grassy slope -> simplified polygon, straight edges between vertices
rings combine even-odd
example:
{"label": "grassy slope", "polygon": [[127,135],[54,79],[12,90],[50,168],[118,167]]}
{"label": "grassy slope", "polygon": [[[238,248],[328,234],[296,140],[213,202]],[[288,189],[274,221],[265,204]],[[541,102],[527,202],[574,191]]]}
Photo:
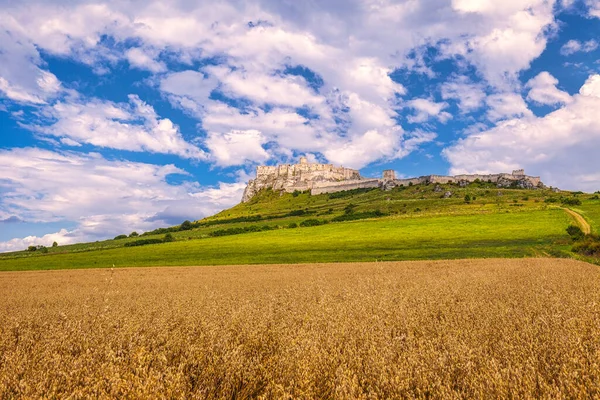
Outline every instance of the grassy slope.
{"label": "grassy slope", "polygon": [[[517,257],[547,253],[556,254],[556,248],[568,250],[569,246],[564,230],[572,219],[552,204],[543,203],[545,198],[560,196],[549,191],[501,190],[484,185],[463,188],[453,185],[443,186],[442,192],[434,191],[434,186],[419,185],[389,192],[375,190],[363,193],[347,193],[341,198],[332,198],[328,195],[312,196],[305,193],[298,196],[267,191],[248,203],[239,205],[198,222],[194,230],[172,233],[177,242],[130,248],[122,247],[126,243],[135,239],[112,240],[58,247],[45,254],[22,252],[0,255],[0,270],[76,268],[124,266],[236,264],[253,263],[289,263],[308,262],[462,258],[467,257]],[[343,214],[348,204],[353,204],[356,213],[378,210],[390,215],[379,219],[337,223],[307,228],[287,229],[288,225],[312,218],[327,220]],[[248,226],[277,226],[279,230],[213,238],[209,237],[210,231]],[[600,213],[600,201],[584,200],[584,207],[591,214]],[[230,223],[233,218],[259,216],[261,221]],[[287,212],[305,210],[307,215],[283,217]],[[464,204],[465,193],[477,197],[471,204]],[[454,195],[449,199],[441,199],[442,194],[449,189]]]}

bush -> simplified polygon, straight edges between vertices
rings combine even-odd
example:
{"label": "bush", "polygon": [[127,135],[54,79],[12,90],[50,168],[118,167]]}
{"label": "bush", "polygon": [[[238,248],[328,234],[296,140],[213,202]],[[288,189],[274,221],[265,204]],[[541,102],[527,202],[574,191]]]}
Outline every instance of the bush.
{"label": "bush", "polygon": [[188,220],[185,220],[179,227],[179,231],[182,231],[191,230],[193,227],[192,223]]}
{"label": "bush", "polygon": [[302,192],[298,190],[294,190],[293,194],[292,192],[293,197],[298,197]]}
{"label": "bush", "polygon": [[466,194],[464,198],[465,203],[470,203],[471,201],[471,196],[468,194]]}
{"label": "bush", "polygon": [[292,224],[291,222],[288,226],[289,229],[293,229],[298,227],[298,224],[294,222]]}
{"label": "bush", "polygon": [[166,233],[163,239],[163,242],[173,242],[175,240],[172,234],[171,233],[167,233],[167,235]]}
{"label": "bush", "polygon": [[593,235],[587,235],[584,240],[579,241],[574,244],[572,251],[583,255],[590,256],[600,257],[600,237]]}
{"label": "bush", "polygon": [[557,203],[559,200],[556,198],[550,197],[552,198],[548,198],[544,199],[544,202],[547,203]]}
{"label": "bush", "polygon": [[307,227],[323,225],[327,223],[327,221],[325,220],[311,219],[307,219],[309,220],[302,221],[300,224],[301,227]]}
{"label": "bush", "polygon": [[45,246],[39,245],[35,246],[29,246],[27,250],[31,252],[38,251],[42,253],[48,253],[48,249]]}
{"label": "bush", "polygon": [[126,243],[125,244],[124,246],[127,247],[143,246],[144,245],[154,244],[163,243],[163,239],[156,239],[153,238],[149,239],[142,239]]}
{"label": "bush", "polygon": [[355,208],[358,207],[354,204],[348,204],[344,209],[344,213],[347,215],[349,215],[353,213]]}
{"label": "bush", "polygon": [[574,198],[565,198],[562,200],[562,204],[564,205],[577,206],[582,204],[580,199]]}
{"label": "bush", "polygon": [[585,236],[584,232],[581,230],[579,226],[574,225],[570,225],[566,230],[570,237],[575,241],[582,240]]}
{"label": "bush", "polygon": [[234,235],[253,232],[258,232],[272,230],[277,229],[276,227],[272,227],[267,225],[262,226],[252,225],[253,226],[239,227],[226,229],[222,229],[211,232],[208,236],[215,237]]}
{"label": "bush", "polygon": [[114,238],[114,240],[117,240],[124,239],[128,238],[128,236],[124,234],[120,235],[119,235]]}
{"label": "bush", "polygon": [[599,200],[600,198],[598,195],[595,195],[591,197],[590,200]]}
{"label": "bush", "polygon": [[133,232],[128,236],[131,238],[140,236],[139,235],[138,233],[134,231],[135,232]]}
{"label": "bush", "polygon": [[55,240],[52,245],[53,248],[58,247],[58,244]]}
{"label": "bush", "polygon": [[379,210],[374,211],[370,211],[357,213],[346,214],[335,217],[330,221],[334,222],[338,222],[358,220],[362,219],[375,218],[384,216],[389,215],[384,213]]}
{"label": "bush", "polygon": [[308,212],[304,210],[300,209],[299,210],[295,210],[291,211],[284,215],[284,217],[293,216],[302,216],[306,214],[308,214]]}

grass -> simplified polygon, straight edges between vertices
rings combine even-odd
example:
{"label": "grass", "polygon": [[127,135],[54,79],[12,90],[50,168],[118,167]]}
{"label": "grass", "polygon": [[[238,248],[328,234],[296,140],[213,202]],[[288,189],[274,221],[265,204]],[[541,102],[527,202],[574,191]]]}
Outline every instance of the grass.
{"label": "grass", "polygon": [[[352,191],[314,196],[304,193],[298,195],[286,194],[265,190],[250,201],[194,223],[191,230],[171,232],[175,243],[149,245],[134,249],[125,247],[139,240],[160,241],[165,234],[146,234],[142,237],[77,244],[48,248],[46,253],[25,251],[0,254],[0,270],[106,267],[111,266],[196,265],[201,264],[280,263],[424,259],[475,257],[518,257],[532,255],[566,256],[570,249],[564,230],[569,222],[556,209],[563,199],[581,199],[583,204],[574,208],[594,223],[596,231],[600,226],[600,201],[592,199],[592,195],[577,195],[566,192],[558,193],[546,190],[497,189],[492,184],[482,182],[462,188],[457,185],[414,185],[383,192],[379,189]],[[325,226],[303,227],[296,231],[290,227],[307,224],[309,220],[331,223]],[[233,237],[210,238],[217,234],[244,233]],[[268,230],[272,232],[251,233],[247,231]],[[452,193],[448,199],[443,195],[447,192]],[[471,202],[464,202],[467,195],[471,198]],[[352,223],[346,221],[359,219]]]}
{"label": "grass", "polygon": [[488,257],[522,257],[542,254],[563,239],[565,249],[570,248],[565,229],[571,222],[571,218],[562,210],[554,208],[543,210],[534,210],[526,212],[494,213],[481,212],[474,215],[445,215],[397,216],[378,219],[336,223],[307,228],[285,229],[231,236],[182,241],[146,246],[38,256],[0,259],[0,270],[66,269],[106,267],[211,265],[279,263],[337,262],[350,261],[445,259]]}
{"label": "grass", "polygon": [[386,263],[246,266],[224,267],[11,272],[0,275],[0,398],[389,398],[596,398],[600,397],[600,269],[574,260],[539,259],[487,260]]}

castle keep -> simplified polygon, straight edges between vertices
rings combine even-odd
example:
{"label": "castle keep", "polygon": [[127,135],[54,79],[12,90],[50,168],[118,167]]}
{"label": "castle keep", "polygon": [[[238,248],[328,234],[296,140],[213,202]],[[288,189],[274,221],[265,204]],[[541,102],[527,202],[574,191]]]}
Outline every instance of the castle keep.
{"label": "castle keep", "polygon": [[524,170],[516,170],[511,173],[489,174],[482,175],[476,174],[450,176],[432,175],[422,176],[417,178],[397,179],[393,170],[384,170],[382,178],[365,178],[360,175],[359,171],[343,167],[337,167],[331,164],[309,163],[305,157],[301,157],[299,164],[292,165],[288,164],[276,166],[258,166],[256,178],[249,181],[243,195],[242,202],[247,202],[263,188],[270,188],[276,191],[284,191],[289,193],[309,190],[314,195],[363,188],[379,188],[383,190],[390,190],[394,187],[425,183],[444,184],[450,183],[467,184],[477,180],[495,183],[499,187],[509,187],[515,185],[521,188],[533,188],[544,187],[539,177],[526,176]]}

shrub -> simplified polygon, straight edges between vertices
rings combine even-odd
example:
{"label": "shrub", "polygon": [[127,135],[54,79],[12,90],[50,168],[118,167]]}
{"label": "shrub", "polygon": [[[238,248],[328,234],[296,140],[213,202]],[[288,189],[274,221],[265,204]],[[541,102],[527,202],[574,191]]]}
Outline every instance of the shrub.
{"label": "shrub", "polygon": [[379,210],[371,211],[355,213],[341,215],[333,218],[331,221],[334,222],[338,222],[358,220],[362,219],[375,218],[384,216],[389,215],[384,213]]}
{"label": "shrub", "polygon": [[35,246],[29,246],[27,250],[31,252],[38,251],[42,253],[48,253],[48,249],[45,246],[39,245]]}
{"label": "shrub", "polygon": [[348,215],[353,213],[355,208],[358,207],[354,204],[349,204],[345,207],[344,212],[347,216]]}
{"label": "shrub", "polygon": [[574,244],[572,251],[581,254],[588,256],[593,256],[600,257],[600,237],[593,235],[587,235],[584,240],[579,241]]}
{"label": "shrub", "polygon": [[222,229],[211,232],[208,236],[215,237],[241,234],[245,233],[265,231],[277,229],[277,227],[273,227],[266,225],[262,226],[255,225],[251,225],[253,226],[239,227],[226,229]]}
{"label": "shrub", "polygon": [[574,198],[565,198],[562,200],[562,204],[564,205],[577,206],[582,204],[580,199]]}
{"label": "shrub", "polygon": [[53,248],[58,247],[58,244],[55,240],[52,245]]}
{"label": "shrub", "polygon": [[595,195],[590,198],[592,200],[599,200],[600,198],[598,195]]}
{"label": "shrub", "polygon": [[135,232],[133,232],[128,236],[131,238],[140,236],[139,235],[138,233],[134,231]]}
{"label": "shrub", "polygon": [[548,198],[544,199],[544,202],[547,203],[557,203],[559,200],[557,198],[551,197],[552,198]]}
{"label": "shrub", "polygon": [[471,201],[471,196],[468,194],[466,194],[464,198],[465,203],[470,203]]}
{"label": "shrub", "polygon": [[151,238],[149,239],[142,239],[126,243],[125,244],[124,246],[127,247],[143,246],[144,245],[154,244],[163,243],[162,239]]}
{"label": "shrub", "polygon": [[298,224],[294,222],[292,224],[291,222],[288,226],[289,229],[293,229],[298,227]]}
{"label": "shrub", "polygon": [[308,212],[304,210],[300,209],[299,210],[295,210],[291,211],[284,215],[284,217],[291,216],[304,216],[302,215],[308,214]]}
{"label": "shrub", "polygon": [[582,240],[585,236],[584,232],[581,230],[579,226],[574,225],[570,225],[566,230],[570,237],[575,241]]}
{"label": "shrub", "polygon": [[328,222],[324,220],[312,219],[307,219],[309,220],[302,221],[300,224],[301,227],[307,227],[323,225],[327,223]]}
{"label": "shrub", "polygon": [[173,242],[175,240],[172,234],[171,233],[167,233],[167,235],[166,233],[163,239],[163,242]]}
{"label": "shrub", "polygon": [[114,240],[126,239],[128,236],[124,234],[120,235],[119,235],[114,238]]}
{"label": "shrub", "polygon": [[302,192],[298,190],[294,190],[293,194],[292,192],[293,197],[298,197]]}
{"label": "shrub", "polygon": [[188,220],[186,220],[180,225],[179,230],[182,231],[191,230],[193,227],[192,223]]}

